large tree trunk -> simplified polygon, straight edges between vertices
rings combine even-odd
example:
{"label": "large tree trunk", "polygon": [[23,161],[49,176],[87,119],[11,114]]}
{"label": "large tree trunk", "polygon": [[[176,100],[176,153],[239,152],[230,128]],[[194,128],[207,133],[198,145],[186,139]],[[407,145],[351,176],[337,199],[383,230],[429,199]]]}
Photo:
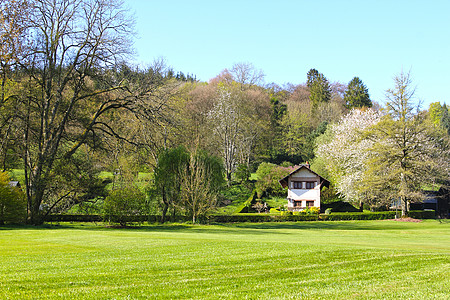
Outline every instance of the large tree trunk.
{"label": "large tree trunk", "polygon": [[164,223],[166,220],[166,216],[169,206],[165,191],[165,190],[163,187],[162,193],[163,203],[163,207],[161,219],[161,223]]}
{"label": "large tree trunk", "polygon": [[402,217],[407,217],[408,215],[408,199],[407,201],[406,197],[402,196],[401,198],[402,208]]}

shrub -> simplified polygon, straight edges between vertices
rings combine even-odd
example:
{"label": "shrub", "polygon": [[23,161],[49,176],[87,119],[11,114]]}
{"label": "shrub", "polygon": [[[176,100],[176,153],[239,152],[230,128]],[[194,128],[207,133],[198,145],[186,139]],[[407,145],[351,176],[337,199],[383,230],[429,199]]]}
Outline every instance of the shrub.
{"label": "shrub", "polygon": [[271,208],[270,211],[270,213],[278,213],[276,214],[280,213],[280,210],[279,210],[275,208]]}
{"label": "shrub", "polygon": [[122,226],[126,226],[132,217],[139,216],[143,215],[146,209],[145,200],[145,194],[141,192],[138,188],[133,186],[131,187],[126,187],[112,191],[110,195],[105,199],[104,204],[104,218],[108,221],[114,223],[118,223]]}
{"label": "shrub", "polygon": [[234,174],[236,180],[242,183],[243,182],[247,182],[249,179],[251,174],[249,169],[247,165],[245,164],[239,164]]}
{"label": "shrub", "polygon": [[317,207],[307,207],[306,209],[302,211],[303,213],[308,214],[318,214],[320,213],[320,209]]}
{"label": "shrub", "polygon": [[245,213],[230,215],[211,215],[209,221],[211,222],[222,223],[245,222],[283,222],[310,221],[314,221],[318,220],[318,215],[294,215],[290,212],[292,214],[279,215],[261,214],[249,213]]}
{"label": "shrub", "polygon": [[340,212],[327,215],[320,215],[320,219],[325,220],[333,221],[344,220],[374,220],[391,219],[395,218],[395,212],[393,211],[386,211],[384,212],[371,212],[363,213],[359,212],[341,213]]}
{"label": "shrub", "polygon": [[291,211],[282,211],[281,214],[281,216],[289,216],[293,215],[293,212]]}
{"label": "shrub", "polygon": [[327,215],[331,214],[332,208],[328,208],[325,210],[325,214]]}
{"label": "shrub", "polygon": [[25,197],[23,193],[20,188],[11,186],[9,185],[10,179],[6,172],[0,172],[0,225],[7,223],[24,223],[26,219],[27,209],[27,205]]}
{"label": "shrub", "polygon": [[408,216],[412,218],[419,219],[435,219],[435,211],[433,210],[414,210],[408,212]]}

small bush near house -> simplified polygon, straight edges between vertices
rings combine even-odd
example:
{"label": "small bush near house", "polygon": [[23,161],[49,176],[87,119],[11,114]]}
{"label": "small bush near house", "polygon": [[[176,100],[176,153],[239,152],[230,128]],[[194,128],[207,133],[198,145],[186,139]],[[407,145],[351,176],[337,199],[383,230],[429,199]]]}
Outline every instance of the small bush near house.
{"label": "small bush near house", "polygon": [[7,223],[12,223],[14,224],[23,223],[26,221],[27,207],[26,200],[24,195],[20,188],[11,186],[9,185],[10,179],[6,172],[0,172],[0,225]]}
{"label": "small bush near house", "polygon": [[114,223],[118,223],[122,226],[126,226],[130,219],[135,219],[132,217],[144,215],[146,211],[146,198],[145,194],[140,191],[137,187],[132,186],[130,187],[125,187],[112,191],[109,196],[105,199],[104,204],[104,217],[105,221]]}

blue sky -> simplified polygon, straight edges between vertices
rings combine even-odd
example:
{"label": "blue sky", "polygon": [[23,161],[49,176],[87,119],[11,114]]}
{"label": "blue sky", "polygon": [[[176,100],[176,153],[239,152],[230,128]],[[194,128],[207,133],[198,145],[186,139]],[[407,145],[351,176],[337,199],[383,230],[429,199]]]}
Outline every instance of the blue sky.
{"label": "blue sky", "polygon": [[263,0],[257,1],[196,1],[126,0],[126,5],[135,13],[138,38],[134,45],[137,51],[136,62],[149,65],[155,58],[162,57],[177,71],[194,74],[202,81],[207,81],[238,62],[249,62],[266,74],[265,81],[282,85],[289,82],[294,84],[305,83],[308,69],[315,68],[325,75],[330,82],[338,81],[346,84],[355,76],[359,76],[369,89],[372,100],[384,103],[386,89],[393,87],[393,76],[403,70],[410,71],[416,88],[416,96],[424,102],[423,108],[427,108],[429,103],[437,101],[450,104],[450,95],[448,91],[450,84],[450,0],[396,1],[290,1],[286,0],[268,1]]}

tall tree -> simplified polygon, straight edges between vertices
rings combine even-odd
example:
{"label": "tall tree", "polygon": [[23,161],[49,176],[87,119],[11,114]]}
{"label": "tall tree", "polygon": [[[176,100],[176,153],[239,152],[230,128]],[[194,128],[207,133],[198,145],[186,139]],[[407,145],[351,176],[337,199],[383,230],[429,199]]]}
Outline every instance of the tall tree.
{"label": "tall tree", "polygon": [[381,121],[366,131],[366,137],[374,143],[369,150],[370,158],[367,162],[367,167],[363,181],[362,190],[370,197],[374,199],[400,199],[402,207],[402,216],[407,216],[410,202],[424,197],[422,191],[424,186],[436,183],[445,183],[449,175],[449,148],[448,141],[435,128],[426,123],[423,115],[417,112],[417,106],[413,103],[414,91],[410,74],[402,72],[394,78],[395,87],[386,92],[388,115]]}
{"label": "tall tree", "polygon": [[346,92],[345,90],[344,100],[348,108],[372,107],[372,102],[369,95],[367,88],[359,77],[354,77],[349,83]]}
{"label": "tall tree", "polygon": [[18,105],[17,88],[18,84],[14,75],[17,68],[17,64],[22,57],[27,45],[26,29],[29,10],[29,5],[27,0],[9,0],[7,1],[0,1],[0,137],[1,165],[4,171],[11,163],[11,154],[14,153],[14,134],[17,129],[14,125],[18,115],[17,109]]}
{"label": "tall tree", "polygon": [[195,153],[191,153],[189,163],[181,172],[181,193],[182,205],[188,215],[192,217],[192,222],[195,224],[199,217],[205,215],[216,208],[218,194],[224,182],[223,162],[218,158],[202,151],[196,151]]}
{"label": "tall tree", "polygon": [[362,134],[364,130],[378,123],[381,118],[381,114],[373,109],[362,110],[358,109],[353,109],[347,116],[343,116],[339,122],[329,125],[324,135],[318,138],[316,154],[317,159],[323,162],[328,172],[330,179],[335,186],[337,191],[345,201],[360,205],[367,200],[364,194],[359,188],[365,172],[367,168],[366,162],[369,158],[369,154],[368,149],[372,146],[372,142],[366,139],[362,139]]}
{"label": "tall tree", "polygon": [[180,197],[182,176],[185,169],[189,163],[190,154],[184,147],[180,146],[172,149],[164,149],[158,157],[156,168],[154,170],[154,187],[153,194],[161,199],[160,204],[162,213],[161,218],[161,223],[166,222],[166,215],[169,209],[170,208],[175,209],[175,207],[181,205],[181,195]]}
{"label": "tall tree", "polygon": [[307,75],[307,85],[309,88],[310,94],[310,98],[312,105],[312,109],[315,110],[318,106],[320,104],[325,102],[329,102],[331,98],[331,90],[330,83],[322,73],[320,73],[315,69],[311,69]]}
{"label": "tall tree", "polygon": [[237,83],[227,84],[221,82],[218,86],[216,99],[213,107],[208,113],[209,125],[212,130],[216,150],[224,160],[227,180],[231,182],[231,176],[239,163],[249,165],[250,160],[255,144],[267,129],[269,123],[270,113],[270,103],[267,95],[258,89],[250,89],[242,91]]}
{"label": "tall tree", "polygon": [[26,190],[31,223],[38,224],[43,222],[43,214],[40,208],[44,200],[55,196],[51,194],[54,167],[69,162],[71,158],[83,144],[94,147],[97,143],[99,136],[106,135],[118,138],[120,134],[112,127],[110,121],[117,117],[112,112],[122,109],[138,114],[141,119],[154,120],[160,117],[159,113],[164,104],[152,95],[161,82],[158,74],[142,73],[140,77],[130,77],[118,70],[123,61],[131,54],[131,39],[133,35],[133,20],[122,6],[122,1],[90,0],[64,0],[58,1],[32,0],[27,20],[27,35],[33,38],[26,50],[18,68],[23,74],[21,85],[20,102],[16,110],[19,114],[20,142],[19,151],[24,163]]}

